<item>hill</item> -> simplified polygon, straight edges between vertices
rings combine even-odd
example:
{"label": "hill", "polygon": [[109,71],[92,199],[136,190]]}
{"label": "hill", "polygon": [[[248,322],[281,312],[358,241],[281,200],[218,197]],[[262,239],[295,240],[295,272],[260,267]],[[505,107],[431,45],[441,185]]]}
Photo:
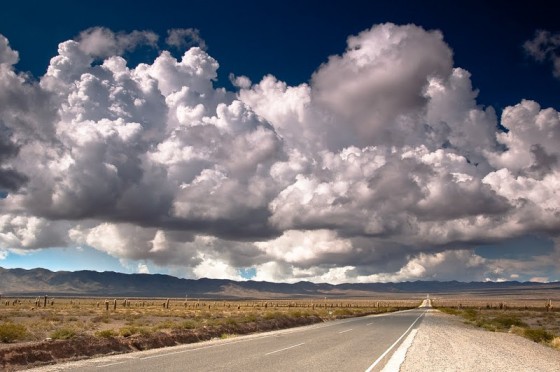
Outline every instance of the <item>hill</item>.
{"label": "hill", "polygon": [[61,271],[55,272],[40,268],[28,270],[22,269],[6,269],[0,267],[0,293],[9,296],[29,296],[46,295],[55,296],[115,296],[138,297],[178,297],[221,298],[284,298],[307,297],[360,297],[384,294],[394,296],[404,295],[412,293],[421,294],[429,293],[438,294],[468,293],[482,295],[494,295],[514,292],[527,295],[542,291],[560,294],[560,282],[549,283],[515,282],[457,282],[421,281],[393,283],[349,283],[336,285],[324,283],[298,282],[293,284],[250,281],[239,281],[216,279],[183,279],[167,275],[155,274],[128,274],[112,272],[80,271]]}

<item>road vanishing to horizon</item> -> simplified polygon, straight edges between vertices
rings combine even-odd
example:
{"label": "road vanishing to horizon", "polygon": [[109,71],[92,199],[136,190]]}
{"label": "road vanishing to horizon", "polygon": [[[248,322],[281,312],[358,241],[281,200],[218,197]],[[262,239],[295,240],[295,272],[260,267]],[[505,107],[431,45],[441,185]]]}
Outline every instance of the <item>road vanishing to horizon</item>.
{"label": "road vanishing to horizon", "polygon": [[418,308],[390,313],[338,320],[302,327],[228,338],[172,347],[97,358],[36,368],[33,372],[91,372],[95,371],[150,372],[156,370],[170,372],[191,371],[221,371],[225,372],[250,371],[292,371],[325,372],[336,371],[385,372],[458,371],[494,371],[498,370],[556,372],[560,369],[560,359],[558,351],[518,336],[505,333],[493,333],[466,325],[460,320],[432,308],[432,303],[428,296]]}
{"label": "road vanishing to horizon", "polygon": [[[83,338],[123,351],[136,350],[135,337],[171,340],[174,332],[198,332],[190,322],[216,335],[238,316],[242,326],[269,329],[326,320],[326,298],[412,297],[418,290],[446,295],[450,309],[431,310],[429,300],[418,309],[327,322],[319,325],[103,358],[55,367],[89,371],[370,371],[462,370],[560,371],[557,352],[560,343],[560,194],[560,3],[548,0],[516,1],[350,0],[340,1],[122,0],[4,1],[0,15],[0,300],[1,366],[54,363],[95,353],[69,347],[63,357],[47,349]],[[188,308],[187,300],[196,297],[234,299],[325,298],[322,309],[300,317],[285,311],[286,323],[265,317],[270,306],[251,321],[247,311],[259,305],[220,308],[219,323],[206,308]],[[499,332],[485,332],[463,324],[449,314],[464,315],[467,321]],[[466,310],[453,302],[460,293],[476,303]],[[72,301],[89,295],[115,297],[88,300],[88,309]],[[163,297],[157,305],[141,306],[138,298]],[[342,317],[371,311],[358,306]],[[133,317],[149,319],[134,325]],[[497,307],[485,303],[496,297]]]}
{"label": "road vanishing to horizon", "polygon": [[130,371],[147,372],[157,370],[169,372],[190,370],[195,371],[365,371],[381,371],[402,340],[419,324],[431,305],[428,299],[417,309],[332,321],[304,327],[231,338],[226,340],[212,341],[110,357],[50,367],[40,368],[36,371]]}

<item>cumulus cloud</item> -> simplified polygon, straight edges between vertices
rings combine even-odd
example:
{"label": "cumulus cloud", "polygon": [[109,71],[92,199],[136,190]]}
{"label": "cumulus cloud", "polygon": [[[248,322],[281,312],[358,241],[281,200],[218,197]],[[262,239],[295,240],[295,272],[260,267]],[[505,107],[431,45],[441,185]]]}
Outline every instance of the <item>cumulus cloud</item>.
{"label": "cumulus cloud", "polygon": [[497,280],[519,276],[530,278],[552,270],[540,256],[529,262],[483,258],[474,252],[476,245],[533,234],[556,238],[560,230],[559,166],[560,122],[558,111],[526,100],[505,108],[500,119],[492,108],[479,105],[469,72],[453,65],[453,54],[440,31],[428,31],[413,25],[382,24],[349,38],[346,50],[318,67],[308,83],[291,86],[269,74],[254,84],[246,76],[229,76],[237,92],[218,87],[218,61],[207,53],[196,29],[170,29],[165,43],[185,52],[178,58],[163,49],[156,58],[130,67],[123,55],[142,45],[159,51],[158,36],[148,31],[118,32],[95,27],[60,45],[45,74],[36,82],[14,69],[19,55],[0,37],[0,191],[8,196],[0,200],[0,247],[2,251],[88,245],[131,264],[138,272],[146,272],[148,263],[185,276],[242,279],[242,269],[253,268],[256,280],[354,282],[430,279]]}
{"label": "cumulus cloud", "polygon": [[88,55],[97,58],[104,58],[116,55],[121,55],[126,51],[130,51],[141,45],[145,45],[153,47],[157,46],[158,35],[149,31],[139,31],[135,30],[129,33],[122,32],[116,33],[106,28],[100,27],[93,27],[81,32],[76,39],[81,50]]}
{"label": "cumulus cloud", "polygon": [[143,274],[149,274],[150,272],[148,266],[144,263],[139,263],[137,267],[137,272]]}
{"label": "cumulus cloud", "polygon": [[204,40],[200,35],[199,29],[193,28],[188,28],[186,29],[181,28],[177,29],[172,29],[167,31],[168,35],[165,41],[167,45],[174,47],[177,49],[184,50],[194,46],[197,46],[204,50],[206,49],[206,44]]}
{"label": "cumulus cloud", "polygon": [[10,66],[16,64],[19,60],[19,52],[15,51],[10,47],[8,39],[2,35],[0,35],[0,64],[6,65]]}
{"label": "cumulus cloud", "polygon": [[528,55],[536,59],[537,61],[542,62],[549,60],[553,65],[553,74],[556,78],[560,78],[560,56],[559,52],[560,48],[560,33],[554,33],[544,30],[539,30],[535,32],[534,38],[525,42],[523,46]]}

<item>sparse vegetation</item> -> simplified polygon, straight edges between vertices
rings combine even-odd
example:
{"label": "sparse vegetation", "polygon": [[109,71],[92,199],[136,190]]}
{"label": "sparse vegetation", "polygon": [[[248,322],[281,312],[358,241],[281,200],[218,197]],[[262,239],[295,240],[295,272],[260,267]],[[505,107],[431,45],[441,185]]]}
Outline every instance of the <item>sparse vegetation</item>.
{"label": "sparse vegetation", "polygon": [[226,327],[232,333],[246,325],[268,322],[287,323],[289,319],[305,319],[314,317],[322,320],[326,320],[371,314],[410,308],[418,306],[420,300],[329,300],[319,299],[297,300],[247,300],[243,301],[164,299],[137,299],[59,298],[55,300],[50,298],[45,308],[44,298],[13,298],[3,297],[0,307],[0,326],[8,336],[3,336],[2,342],[40,341],[46,338],[59,339],[67,339],[80,335],[104,338],[111,337],[129,337],[160,332],[167,333],[213,327]]}
{"label": "sparse vegetation", "polygon": [[27,329],[24,325],[11,323],[12,322],[5,322],[0,324],[0,341],[4,343],[11,343],[11,342],[24,340],[28,335]]}
{"label": "sparse vegetation", "polygon": [[56,339],[64,340],[72,338],[76,335],[76,331],[70,328],[59,328],[54,331],[50,334],[50,338],[57,340]]}
{"label": "sparse vegetation", "polygon": [[535,342],[539,342],[548,343],[553,340],[554,337],[555,336],[543,329],[524,329],[523,334],[523,336],[530,339]]}
{"label": "sparse vegetation", "polygon": [[105,329],[107,330],[103,330],[95,332],[95,336],[97,337],[104,338],[109,338],[116,337],[117,335],[115,331],[111,329]]}
{"label": "sparse vegetation", "polygon": [[[0,306],[0,363],[1,370],[8,358],[15,358],[17,347],[23,354],[30,344],[17,344],[22,341],[43,341],[47,339],[58,340],[57,345],[49,342],[38,344],[45,348],[58,347],[59,343],[69,342],[63,350],[69,350],[69,356],[75,357],[84,352],[73,349],[79,345],[79,350],[88,350],[86,355],[97,353],[122,352],[192,342],[214,338],[229,338],[238,335],[311,324],[328,320],[414,308],[420,305],[421,300],[381,300],[357,299],[351,300],[329,299],[285,300],[251,300],[231,301],[200,299],[139,299],[59,298],[44,305],[44,296],[38,307],[37,298],[4,298]],[[83,344],[97,345],[95,352]],[[9,341],[11,348],[8,353],[7,345]],[[27,357],[19,359],[26,361]],[[46,359],[39,359],[44,363]]]}
{"label": "sparse vegetation", "polygon": [[542,301],[520,301],[498,302],[494,303],[470,300],[461,301],[433,301],[434,306],[446,313],[463,317],[469,323],[490,331],[499,332],[509,332],[552,347],[560,348],[560,337],[554,337],[560,335],[560,311],[554,308],[552,300]]}

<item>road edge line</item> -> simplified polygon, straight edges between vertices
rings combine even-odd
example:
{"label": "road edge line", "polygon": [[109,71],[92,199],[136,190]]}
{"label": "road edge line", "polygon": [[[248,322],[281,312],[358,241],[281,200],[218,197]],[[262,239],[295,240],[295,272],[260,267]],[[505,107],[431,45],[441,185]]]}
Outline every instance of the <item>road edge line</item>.
{"label": "road edge line", "polygon": [[408,350],[412,344],[415,338],[418,331],[417,329],[413,329],[408,336],[403,342],[399,348],[397,349],[383,369],[382,372],[389,372],[400,371],[400,366],[404,363],[406,356]]}
{"label": "road edge line", "polygon": [[370,366],[365,372],[371,372],[376,365],[390,352],[411,329],[421,317],[425,315],[425,311],[417,318],[416,319],[409,327],[392,345],[376,360]]}

